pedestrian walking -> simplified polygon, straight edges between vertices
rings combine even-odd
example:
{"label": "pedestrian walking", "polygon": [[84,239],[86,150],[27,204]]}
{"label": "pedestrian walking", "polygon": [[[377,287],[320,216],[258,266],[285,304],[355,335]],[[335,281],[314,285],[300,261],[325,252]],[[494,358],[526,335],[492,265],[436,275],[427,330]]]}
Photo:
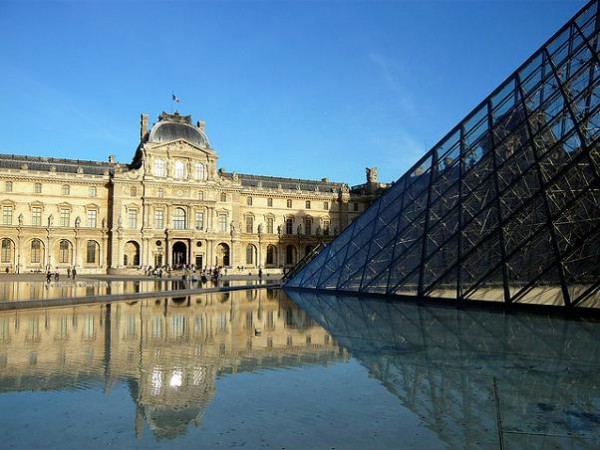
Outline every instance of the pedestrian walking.
{"label": "pedestrian walking", "polygon": [[76,268],[74,266],[71,272],[72,274],[72,278],[74,281],[77,274]]}

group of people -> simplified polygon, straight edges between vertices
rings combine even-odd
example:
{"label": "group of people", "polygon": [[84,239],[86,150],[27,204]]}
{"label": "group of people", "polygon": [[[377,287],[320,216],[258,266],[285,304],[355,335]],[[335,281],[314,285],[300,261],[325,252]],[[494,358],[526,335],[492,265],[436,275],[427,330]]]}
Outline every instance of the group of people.
{"label": "group of people", "polygon": [[[47,269],[46,274],[46,283],[50,283],[53,276],[55,281],[59,281],[60,277],[59,267],[56,267],[54,272],[52,272],[50,268]],[[77,273],[75,266],[73,268],[69,267],[67,269],[67,278],[71,278],[75,280]]]}

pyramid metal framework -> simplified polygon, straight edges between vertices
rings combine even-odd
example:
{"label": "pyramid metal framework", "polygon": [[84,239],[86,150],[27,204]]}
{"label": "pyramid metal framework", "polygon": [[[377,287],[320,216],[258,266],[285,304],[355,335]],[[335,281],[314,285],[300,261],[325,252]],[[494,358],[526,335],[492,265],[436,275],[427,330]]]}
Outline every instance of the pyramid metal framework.
{"label": "pyramid metal framework", "polygon": [[599,0],[594,0],[587,5],[405,174],[382,196],[285,285],[289,287],[396,295],[411,295],[460,300],[479,300],[512,303],[534,303],[575,307],[600,307],[600,66],[598,54],[600,43]]}

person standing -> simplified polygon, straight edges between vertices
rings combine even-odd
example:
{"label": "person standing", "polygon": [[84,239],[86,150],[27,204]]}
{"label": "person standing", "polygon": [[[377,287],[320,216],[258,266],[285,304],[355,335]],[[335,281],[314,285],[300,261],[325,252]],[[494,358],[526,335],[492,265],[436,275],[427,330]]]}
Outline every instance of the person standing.
{"label": "person standing", "polygon": [[77,273],[75,266],[74,266],[71,272],[72,274],[72,278],[74,281]]}
{"label": "person standing", "polygon": [[67,278],[70,278],[71,276],[71,269],[69,266],[67,269]]}

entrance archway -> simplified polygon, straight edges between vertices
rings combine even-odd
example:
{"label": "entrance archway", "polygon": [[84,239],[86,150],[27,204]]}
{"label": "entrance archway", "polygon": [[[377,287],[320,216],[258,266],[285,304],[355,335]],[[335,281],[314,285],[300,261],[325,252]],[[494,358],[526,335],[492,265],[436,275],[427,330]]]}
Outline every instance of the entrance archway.
{"label": "entrance archway", "polygon": [[139,248],[139,244],[134,241],[128,241],[125,245],[123,258],[124,266],[139,266],[140,257]]}
{"label": "entrance archway", "polygon": [[173,244],[172,253],[172,261],[173,267],[176,267],[184,265],[188,263],[187,258],[187,245],[182,242],[177,242]]}
{"label": "entrance archway", "polygon": [[216,265],[225,267],[230,265],[230,250],[228,245],[224,243],[220,243],[216,249]]}

